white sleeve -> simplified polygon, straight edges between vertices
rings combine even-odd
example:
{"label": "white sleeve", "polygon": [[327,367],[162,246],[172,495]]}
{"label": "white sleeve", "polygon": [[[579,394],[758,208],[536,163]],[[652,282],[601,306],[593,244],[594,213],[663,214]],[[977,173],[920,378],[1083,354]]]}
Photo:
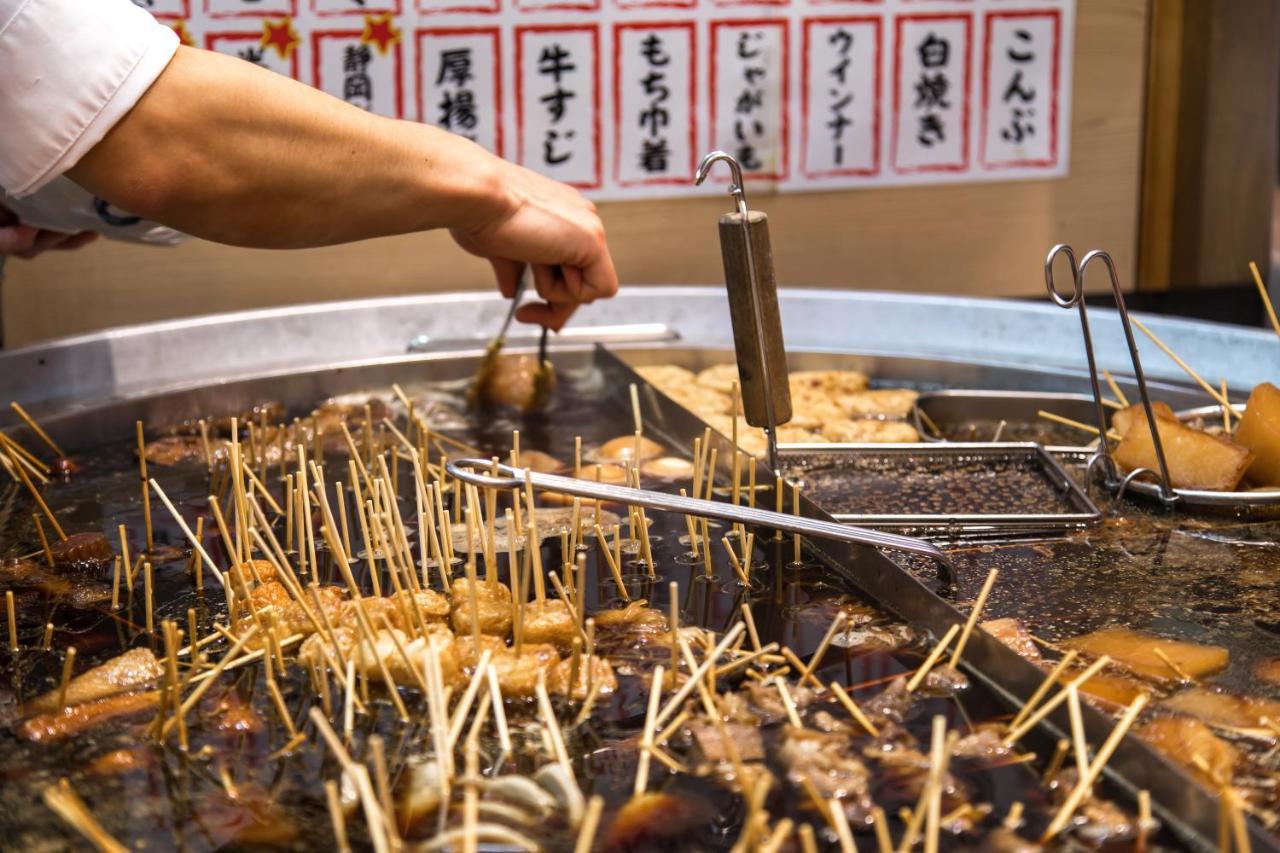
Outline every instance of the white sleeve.
{"label": "white sleeve", "polygon": [[165,68],[179,46],[176,33],[128,0],[0,0],[0,186],[14,196],[31,194],[75,165],[133,106]]}

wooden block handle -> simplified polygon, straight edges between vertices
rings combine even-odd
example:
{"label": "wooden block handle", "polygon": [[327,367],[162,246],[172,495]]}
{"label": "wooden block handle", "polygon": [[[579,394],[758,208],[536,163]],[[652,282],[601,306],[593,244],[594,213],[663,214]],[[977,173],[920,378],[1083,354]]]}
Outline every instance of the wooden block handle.
{"label": "wooden block handle", "polygon": [[[786,357],[780,317],[767,217],[762,211],[748,211],[745,233],[740,213],[723,214],[719,220],[719,230],[745,417],[750,426],[768,426],[765,386],[763,374],[766,364],[769,370],[776,426],[788,423],[792,416]],[[762,328],[758,329],[752,301],[751,284],[752,262],[754,266],[759,294]],[[764,344],[763,363],[758,341],[762,339]],[[750,257],[746,249],[750,239]]]}

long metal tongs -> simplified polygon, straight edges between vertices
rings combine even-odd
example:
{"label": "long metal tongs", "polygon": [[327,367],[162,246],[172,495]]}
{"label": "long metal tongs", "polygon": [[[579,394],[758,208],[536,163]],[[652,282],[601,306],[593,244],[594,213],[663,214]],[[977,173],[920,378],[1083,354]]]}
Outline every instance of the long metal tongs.
{"label": "long metal tongs", "polygon": [[466,397],[468,408],[475,408],[486,402],[489,384],[492,380],[501,350],[505,344],[506,338],[528,284],[529,274],[526,269],[519,279],[507,314],[498,332],[488,345],[478,369],[467,391]]}
{"label": "long metal tongs", "polygon": [[[1142,474],[1153,474],[1160,479],[1160,500],[1169,507],[1180,499],[1172,489],[1164,450],[1138,350],[1114,261],[1105,250],[1091,250],[1077,267],[1074,250],[1067,244],[1057,244],[1049,251],[1044,266],[1046,287],[1051,300],[1061,308],[1077,307],[1080,317],[1099,431],[1099,451],[1090,462],[1090,471],[1097,464],[1101,464],[1106,486],[1121,495],[1132,480]],[[1095,260],[1101,261],[1107,268],[1118,315],[1125,334],[1135,378],[1152,439],[1159,471],[1142,468],[1131,471],[1122,480],[1118,475],[1107,438],[1108,427],[1084,296],[1084,283],[1088,267]],[[1054,263],[1059,254],[1067,256],[1072,274],[1072,291],[1070,297],[1064,296],[1055,285]]]}
{"label": "long metal tongs", "polygon": [[503,464],[495,466],[491,459],[465,458],[448,462],[446,468],[451,475],[464,482],[480,487],[502,489],[521,488],[527,481],[534,489],[581,497],[715,519],[728,522],[775,529],[793,534],[865,545],[926,556],[938,562],[940,579],[950,587],[956,583],[955,567],[949,557],[939,548],[923,540],[864,528],[720,502],[530,471]]}

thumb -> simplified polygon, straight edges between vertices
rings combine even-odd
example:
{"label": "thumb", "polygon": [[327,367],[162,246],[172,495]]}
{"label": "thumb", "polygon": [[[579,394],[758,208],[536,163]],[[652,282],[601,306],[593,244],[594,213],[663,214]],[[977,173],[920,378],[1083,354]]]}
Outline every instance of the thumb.
{"label": "thumb", "polygon": [[28,226],[16,225],[12,226],[0,227],[0,255],[15,254],[30,250],[34,245],[39,229]]}

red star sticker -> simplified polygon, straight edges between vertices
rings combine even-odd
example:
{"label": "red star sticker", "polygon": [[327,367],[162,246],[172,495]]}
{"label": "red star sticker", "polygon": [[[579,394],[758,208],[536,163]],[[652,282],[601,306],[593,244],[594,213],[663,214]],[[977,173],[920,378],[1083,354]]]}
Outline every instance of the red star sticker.
{"label": "red star sticker", "polygon": [[402,32],[394,26],[392,15],[388,13],[377,17],[369,15],[365,16],[363,32],[360,39],[361,44],[374,45],[380,54],[385,55],[391,46],[400,42]]}
{"label": "red star sticker", "polygon": [[196,47],[196,43],[187,29],[185,19],[178,19],[171,24],[171,27],[179,37],[180,44],[190,47]]}
{"label": "red star sticker", "polygon": [[261,47],[265,49],[271,47],[275,49],[281,59],[288,60],[296,47],[300,43],[300,39],[289,18],[284,18],[277,22],[264,21]]}

